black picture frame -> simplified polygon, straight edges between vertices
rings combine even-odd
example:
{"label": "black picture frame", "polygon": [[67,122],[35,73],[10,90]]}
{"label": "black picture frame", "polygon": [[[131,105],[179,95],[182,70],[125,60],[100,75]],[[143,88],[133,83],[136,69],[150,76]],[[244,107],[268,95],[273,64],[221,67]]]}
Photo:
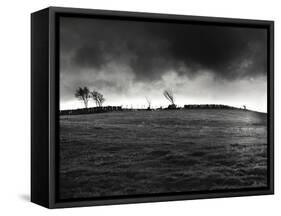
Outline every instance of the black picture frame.
{"label": "black picture frame", "polygon": [[[57,208],[100,205],[132,203],[198,199],[243,196],[274,194],[274,21],[237,19],[191,16],[128,12],[70,8],[50,7],[45,9],[32,13],[31,18],[31,201],[48,208]],[[58,38],[59,28],[58,21],[60,16],[83,17],[97,17],[107,19],[143,20],[158,21],[173,23],[180,23],[182,22],[212,24],[223,26],[244,26],[262,28],[266,28],[268,38],[267,45],[268,75],[267,85],[268,131],[268,149],[267,153],[268,167],[268,187],[256,189],[247,189],[216,191],[205,191],[185,193],[162,194],[152,195],[145,194],[140,196],[130,196],[108,197],[96,199],[82,199],[62,200],[58,199],[58,173],[57,173],[59,145],[56,144],[59,138],[59,127],[58,123],[59,113],[59,63],[58,58],[59,50],[59,42]]]}

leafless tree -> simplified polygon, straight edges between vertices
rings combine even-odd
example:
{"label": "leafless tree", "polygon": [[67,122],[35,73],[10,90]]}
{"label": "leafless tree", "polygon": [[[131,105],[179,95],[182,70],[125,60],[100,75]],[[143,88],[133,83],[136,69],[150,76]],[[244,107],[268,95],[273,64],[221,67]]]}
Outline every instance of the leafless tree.
{"label": "leafless tree", "polygon": [[88,88],[87,87],[81,88],[83,87],[78,87],[80,88],[77,88],[75,93],[75,97],[81,100],[83,100],[85,107],[86,109],[88,106],[88,102],[90,98],[90,92]]}
{"label": "leafless tree", "polygon": [[172,91],[166,90],[163,92],[163,94],[167,100],[172,104],[170,105],[175,105],[174,97]]}
{"label": "leafless tree", "polygon": [[96,91],[92,91],[91,94],[93,99],[96,103],[97,108],[98,107],[102,107],[103,102],[104,104],[105,99],[102,94]]}
{"label": "leafless tree", "polygon": [[151,108],[151,99],[150,99],[147,97],[145,97],[148,104],[148,105],[147,109],[150,110]]}

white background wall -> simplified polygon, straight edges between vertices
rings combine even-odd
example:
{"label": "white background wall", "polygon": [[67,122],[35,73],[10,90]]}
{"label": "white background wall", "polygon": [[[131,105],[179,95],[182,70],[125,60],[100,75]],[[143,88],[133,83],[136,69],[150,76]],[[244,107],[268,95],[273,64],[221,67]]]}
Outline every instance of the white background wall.
{"label": "white background wall", "polygon": [[[281,78],[279,70],[280,66],[279,62],[281,49],[278,39],[281,35],[281,12],[280,1],[276,0],[251,1],[243,0],[196,0],[192,1],[186,0],[159,1],[147,0],[136,1],[130,0],[82,0],[78,1],[64,0],[35,0],[23,1],[7,0],[1,2],[0,11],[0,32],[0,78],[1,82],[0,89],[1,96],[0,115],[1,138],[0,147],[0,215],[77,215],[164,215],[247,215],[277,215],[281,205],[280,194],[280,132],[280,112],[280,84]],[[276,195],[263,196],[186,201],[123,205],[52,210],[48,210],[29,202],[30,180],[30,13],[48,6],[58,6],[103,9],[180,14],[210,16],[275,20],[275,111],[275,132],[275,149]]]}

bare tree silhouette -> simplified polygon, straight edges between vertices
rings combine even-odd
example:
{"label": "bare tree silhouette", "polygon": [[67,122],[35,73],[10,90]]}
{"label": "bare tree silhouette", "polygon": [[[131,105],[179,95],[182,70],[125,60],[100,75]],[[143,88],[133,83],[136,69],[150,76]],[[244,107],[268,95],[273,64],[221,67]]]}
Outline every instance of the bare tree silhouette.
{"label": "bare tree silhouette", "polygon": [[151,108],[151,99],[150,99],[147,97],[145,97],[148,104],[147,110],[150,110]]}
{"label": "bare tree silhouette", "polygon": [[96,103],[97,108],[98,107],[102,107],[103,102],[104,104],[105,99],[102,94],[96,91],[92,91],[91,94],[93,99]]}
{"label": "bare tree silhouette", "polygon": [[83,100],[85,108],[88,108],[88,102],[90,98],[90,92],[88,88],[87,87],[81,88],[83,87],[79,87],[77,90],[76,88],[75,97],[81,100]]}
{"label": "bare tree silhouette", "polygon": [[174,96],[171,90],[164,90],[163,94],[167,100],[171,103],[168,107],[169,108],[176,108],[174,97]]}

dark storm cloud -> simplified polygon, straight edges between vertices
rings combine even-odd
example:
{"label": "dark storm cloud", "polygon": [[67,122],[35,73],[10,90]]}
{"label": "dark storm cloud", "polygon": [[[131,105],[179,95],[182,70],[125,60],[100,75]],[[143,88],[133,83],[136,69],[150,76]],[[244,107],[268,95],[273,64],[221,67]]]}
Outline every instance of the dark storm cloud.
{"label": "dark storm cloud", "polygon": [[93,68],[99,70],[104,66],[111,62],[115,62],[128,65],[135,76],[136,80],[155,80],[160,79],[163,74],[169,70],[174,70],[180,75],[195,76],[203,70],[209,70],[213,72],[218,79],[235,79],[253,77],[265,75],[266,71],[266,30],[262,29],[209,26],[182,24],[171,24],[144,22],[114,21],[104,20],[63,18],[61,28],[61,47],[62,55],[69,55],[71,65],[80,68]]}
{"label": "dark storm cloud", "polygon": [[187,24],[180,24],[133,21],[77,18],[61,18],[60,35],[60,101],[61,109],[78,108],[83,106],[74,96],[75,90],[81,86],[86,86],[90,89],[100,91],[106,98],[105,105],[122,105],[137,107],[141,104],[146,103],[145,97],[149,96],[156,106],[167,106],[167,102],[162,94],[164,89],[172,89],[176,97],[176,103],[182,106],[189,103],[213,103],[239,106],[246,104],[255,110],[266,111],[266,95],[267,41],[265,29]]}
{"label": "dark storm cloud", "polygon": [[166,31],[165,35],[167,35],[169,41],[175,41],[172,46],[171,52],[175,59],[179,59],[183,61],[188,65],[196,65],[202,69],[208,69],[213,70],[216,75],[220,77],[232,79],[247,76],[258,76],[266,72],[266,32],[263,30],[227,27],[201,26],[195,26],[183,28],[184,27],[178,25],[173,28],[172,31]]}

